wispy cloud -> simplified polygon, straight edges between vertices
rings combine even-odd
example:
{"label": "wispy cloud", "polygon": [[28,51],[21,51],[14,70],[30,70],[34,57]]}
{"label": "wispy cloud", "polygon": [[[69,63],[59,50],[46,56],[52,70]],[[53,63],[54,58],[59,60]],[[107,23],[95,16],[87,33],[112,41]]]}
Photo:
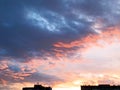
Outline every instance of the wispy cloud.
{"label": "wispy cloud", "polygon": [[[1,12],[0,19],[0,89],[5,90],[9,88],[9,90],[13,90],[17,87],[15,85],[19,84],[21,87],[25,85],[32,85],[30,84],[38,81],[42,83],[52,85],[56,87],[60,87],[65,85],[70,86],[68,85],[78,86],[78,81],[80,85],[81,84],[95,84],[102,83],[119,84],[119,66],[120,42],[119,44],[120,32],[119,22],[120,16],[120,0],[111,0],[107,1],[103,0],[73,0],[50,0],[52,1],[44,0],[36,0],[36,2],[33,0],[26,1],[22,0],[18,1],[14,0],[11,1],[7,0],[6,1],[0,0],[0,14]],[[10,84],[6,86],[8,82]],[[14,86],[15,87],[8,86],[10,85]]]}

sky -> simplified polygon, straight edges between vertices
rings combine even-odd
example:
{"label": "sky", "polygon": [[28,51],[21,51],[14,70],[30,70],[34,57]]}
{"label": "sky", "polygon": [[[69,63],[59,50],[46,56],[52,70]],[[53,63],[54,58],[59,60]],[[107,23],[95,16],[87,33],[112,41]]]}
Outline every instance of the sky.
{"label": "sky", "polygon": [[94,85],[103,84],[120,85],[120,24],[120,0],[0,0],[0,90],[22,90],[23,87],[30,87],[34,85],[34,84],[38,82],[43,85],[47,86],[51,86],[55,90],[80,90],[80,85]]}

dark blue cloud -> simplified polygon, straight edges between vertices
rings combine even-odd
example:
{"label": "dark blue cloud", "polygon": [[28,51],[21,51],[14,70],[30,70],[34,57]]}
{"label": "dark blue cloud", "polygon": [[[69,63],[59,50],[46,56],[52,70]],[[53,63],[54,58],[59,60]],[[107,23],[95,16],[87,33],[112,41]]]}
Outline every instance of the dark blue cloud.
{"label": "dark blue cloud", "polygon": [[[100,0],[99,1],[93,0],[88,1],[88,0],[58,0],[50,0],[52,1],[44,0],[35,0],[37,1],[31,0],[1,0],[0,3],[0,14],[1,12],[0,19],[0,59],[8,58],[9,59],[14,59],[22,61],[32,58],[36,55],[38,56],[42,56],[43,55],[42,51],[47,51],[52,53],[53,44],[59,41],[67,42],[84,37],[89,34],[94,34],[97,32],[94,32],[93,28],[91,28],[98,18],[104,20],[104,24],[106,24],[102,28],[113,25],[114,25],[120,22],[116,19],[119,18],[119,4],[112,0],[108,1]],[[111,4],[114,3],[114,5]]]}
{"label": "dark blue cloud", "polygon": [[21,72],[21,68],[20,70],[19,66],[15,65],[9,65],[9,67],[8,68],[12,71],[16,73],[17,72]]}

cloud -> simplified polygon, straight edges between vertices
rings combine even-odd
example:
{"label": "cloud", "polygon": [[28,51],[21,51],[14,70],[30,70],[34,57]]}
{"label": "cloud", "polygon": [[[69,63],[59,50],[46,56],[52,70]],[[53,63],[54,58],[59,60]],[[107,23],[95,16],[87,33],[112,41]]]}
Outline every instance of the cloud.
{"label": "cloud", "polygon": [[39,63],[33,60],[31,61],[30,61],[26,63],[22,63],[14,61],[13,62],[9,61],[10,62],[6,61],[0,61],[0,62],[2,66],[1,68],[0,66],[0,83],[4,88],[4,84],[5,86],[12,83],[14,84],[17,83],[25,83],[23,82],[30,83],[34,83],[38,82],[48,85],[54,85],[55,83],[59,83],[64,81],[64,79],[56,76],[55,77],[54,73],[46,73],[47,69],[45,68],[49,68],[46,66],[48,65],[50,66],[49,69],[52,69],[51,64],[49,61],[47,65],[47,63],[47,61],[45,66],[44,63]]}
{"label": "cloud", "polygon": [[[20,58],[19,61],[26,61],[23,59],[29,59],[29,60],[35,56],[41,57],[43,52],[41,51],[44,50],[47,52],[49,51],[54,53],[54,51],[52,51],[53,45],[55,43],[59,41],[63,41],[68,42],[76,39],[81,38],[85,36],[90,33],[94,33],[93,32],[90,28],[91,25],[93,21],[86,20],[84,17],[88,17],[89,15],[90,14],[79,13],[81,12],[76,12],[77,16],[74,14],[73,13],[74,9],[79,10],[79,8],[74,7],[74,5],[75,3],[77,7],[80,3],[80,7],[81,5],[80,9],[87,12],[87,11],[83,9],[87,8],[88,4],[89,3],[91,9],[90,12],[94,12],[92,11],[91,10],[93,9],[91,4],[94,4],[93,1],[91,2],[78,2],[74,2],[72,9],[71,7],[71,12],[67,12],[70,14],[68,15],[66,14],[64,10],[65,7],[64,7],[68,1],[67,2],[61,1],[52,1],[50,2],[54,2],[56,6],[55,5],[53,9],[53,3],[51,4],[47,2],[49,1],[41,1],[33,2],[32,0],[30,1],[23,1],[25,2],[20,1],[19,2],[14,1],[14,3],[10,2],[9,3],[5,1],[1,1],[1,3],[5,4],[5,6],[1,7],[0,11],[4,14],[0,26],[1,27],[0,32],[0,41],[3,43],[0,43],[1,53],[1,59],[8,58],[8,59],[12,59],[12,58],[16,59]],[[68,3],[71,5],[72,4],[72,0]],[[96,7],[96,11],[100,11],[102,10],[97,10],[99,8],[97,8]],[[95,6],[100,8],[100,5],[97,5]],[[11,13],[11,16],[10,14],[7,18],[8,13]],[[10,8],[7,7],[10,7],[10,5],[14,6]],[[69,15],[73,15],[72,16],[70,19]],[[80,18],[79,14],[83,16]],[[7,12],[8,9],[11,12]],[[64,8],[61,7],[62,4]],[[19,6],[16,8],[14,7]],[[14,4],[16,5],[11,5]],[[83,3],[83,6],[81,6],[82,5]],[[92,17],[94,16],[89,16]]]}
{"label": "cloud", "polygon": [[33,83],[38,82],[49,85],[55,85],[53,84],[60,82],[61,82],[65,81],[61,79],[56,76],[52,75],[48,75],[43,73],[35,73],[31,75],[30,76],[25,78],[24,81],[25,82],[29,82]]}
{"label": "cloud", "polygon": [[[85,0],[50,0],[52,1],[44,0],[36,0],[36,2],[33,0],[25,0],[27,1],[22,0],[18,1],[14,0],[11,1],[7,0],[5,1],[1,0],[0,3],[0,52],[0,83],[10,83],[15,84],[19,82],[29,82],[34,83],[39,79],[41,82],[49,84],[48,81],[52,84],[63,82],[67,83],[69,81],[71,82],[76,80],[80,77],[78,76],[83,74],[82,78],[87,76],[84,76],[91,72],[93,76],[90,77],[93,78],[96,76],[96,81],[90,80],[86,83],[106,82],[110,83],[115,81],[119,83],[115,78],[111,77],[115,75],[108,76],[109,80],[107,81],[107,77],[105,73],[116,73],[117,77],[119,77],[119,70],[118,71],[119,65],[119,45],[120,45],[119,41],[120,35],[119,37],[120,31],[119,32],[120,1],[118,0],[109,0],[109,2],[104,0],[89,0],[91,1]],[[104,77],[99,80],[99,76],[98,72],[102,73]],[[98,73],[94,76],[93,73]],[[6,89],[9,87],[5,87]],[[102,63],[105,62],[105,64]]]}

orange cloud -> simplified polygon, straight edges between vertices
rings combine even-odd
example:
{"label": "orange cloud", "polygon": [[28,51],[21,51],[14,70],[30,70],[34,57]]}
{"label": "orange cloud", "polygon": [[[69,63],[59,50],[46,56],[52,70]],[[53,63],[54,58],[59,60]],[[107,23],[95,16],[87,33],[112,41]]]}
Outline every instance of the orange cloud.
{"label": "orange cloud", "polygon": [[72,42],[67,43],[63,42],[58,42],[53,45],[54,46],[53,51],[54,51],[54,55],[50,55],[52,54],[46,52],[42,57],[44,58],[39,58],[37,59],[33,58],[33,59],[27,62],[21,63],[19,61],[18,65],[21,71],[22,72],[16,72],[16,73],[13,71],[8,69],[8,66],[9,62],[5,62],[1,63],[0,68],[2,70],[6,69],[5,70],[5,77],[10,77],[15,79],[16,80],[23,80],[27,77],[30,77],[32,73],[36,73],[36,71],[40,73],[40,72],[44,72],[45,75],[54,75],[58,77],[63,79],[63,81],[52,81],[54,82],[50,85],[53,85],[53,87],[60,87],[71,86],[79,87],[79,83],[80,85],[85,84],[96,84],[103,83],[118,84],[120,83],[119,81],[120,77],[119,68],[120,64],[119,63],[119,59],[120,51],[119,53],[120,47],[120,32],[119,28],[115,27],[111,28],[109,28],[99,34],[90,34],[87,36],[81,39],[72,41]]}
{"label": "orange cloud", "polygon": [[[55,56],[63,56],[61,55],[67,53],[71,53],[76,52],[74,51],[76,50],[71,48],[77,47],[79,49],[75,49],[80,51],[81,53],[83,49],[84,50],[94,45],[95,46],[104,47],[105,44],[111,44],[113,41],[113,44],[116,40],[116,42],[120,41],[120,31],[118,27],[112,27],[108,28],[99,34],[90,34],[87,36],[79,40],[75,40],[69,43],[62,42],[58,42],[53,45],[56,49],[53,50],[58,54]],[[65,51],[62,51],[63,50]]]}
{"label": "orange cloud", "polygon": [[[66,75],[62,74],[62,76],[66,77],[68,76],[68,81],[69,79],[75,81],[73,80],[78,80],[81,82],[81,79],[83,82],[81,83],[85,84],[96,84],[103,83],[118,84],[120,83],[119,81],[120,73],[118,73],[119,71],[119,66],[120,66],[118,58],[119,60],[120,56],[119,58],[120,51],[119,53],[120,47],[120,29],[117,27],[110,27],[103,31],[99,34],[90,34],[87,36],[79,40],[75,40],[69,43],[62,42],[58,42],[54,44],[55,49],[53,50],[59,55],[57,56],[63,59],[64,57],[64,59],[70,67],[72,71],[71,72],[67,72],[67,70],[69,70],[65,63],[64,63],[66,71]],[[114,73],[116,74],[117,78],[118,79],[114,78],[113,79]],[[78,76],[82,74],[83,74],[82,78],[81,78]],[[87,74],[87,73],[91,73],[91,76]],[[77,49],[74,49],[74,47],[77,47]],[[72,76],[70,78],[68,75]],[[70,53],[70,57],[69,55]],[[70,64],[71,63],[73,64]]]}

